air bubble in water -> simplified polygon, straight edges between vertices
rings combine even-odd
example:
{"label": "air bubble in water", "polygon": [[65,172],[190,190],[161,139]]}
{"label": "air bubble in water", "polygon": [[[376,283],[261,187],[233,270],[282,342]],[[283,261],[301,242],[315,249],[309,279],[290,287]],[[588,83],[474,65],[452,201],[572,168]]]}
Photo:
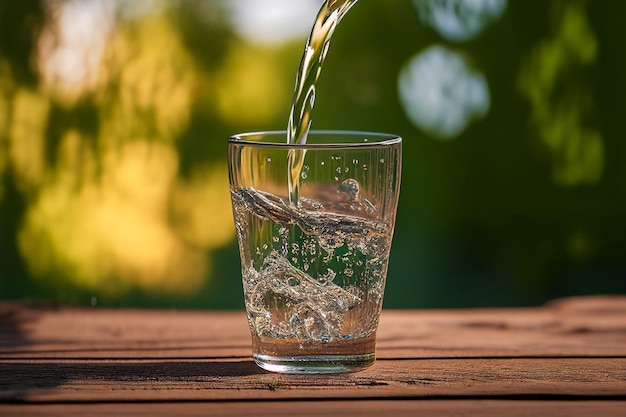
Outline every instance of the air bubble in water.
{"label": "air bubble in water", "polygon": [[350,178],[342,182],[338,191],[346,193],[350,196],[350,201],[358,201],[360,197],[360,185],[357,180]]}
{"label": "air bubble in water", "polygon": [[272,162],[272,158],[270,157],[268,157],[267,160],[268,163],[271,163]]}
{"label": "air bubble in water", "polygon": [[310,167],[306,165],[304,166],[303,167],[301,173],[301,178],[304,180],[308,178],[309,168]]}

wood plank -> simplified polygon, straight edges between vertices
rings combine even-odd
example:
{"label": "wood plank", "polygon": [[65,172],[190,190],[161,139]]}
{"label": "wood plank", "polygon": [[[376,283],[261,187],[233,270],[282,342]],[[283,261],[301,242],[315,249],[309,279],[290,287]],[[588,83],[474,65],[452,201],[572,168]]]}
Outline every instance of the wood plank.
{"label": "wood plank", "polygon": [[469,358],[460,359],[380,360],[374,367],[358,373],[326,376],[295,376],[266,373],[247,360],[139,361],[95,361],[39,360],[33,361],[13,360],[0,363],[0,401],[51,402],[74,402],[211,400],[371,398],[470,398],[529,397],[551,399],[570,399],[578,396],[590,399],[626,399],[626,359],[558,358],[528,358],[494,359]]}
{"label": "wood plank", "polygon": [[586,356],[590,357],[613,356],[626,357],[626,296],[605,296],[601,297],[586,297],[560,300],[543,307],[533,308],[455,310],[397,312],[383,312],[378,339],[379,357],[386,358],[434,357],[509,357],[532,356],[536,357],[557,356]]}
{"label": "wood plank", "polygon": [[3,310],[0,306],[0,359],[25,357],[36,358],[110,358],[215,357],[250,357],[251,341],[244,312],[197,312],[179,311],[106,309],[38,308],[25,308],[19,305],[5,305]]}
{"label": "wood plank", "polygon": [[356,374],[302,377],[272,374],[261,371],[250,359],[250,338],[244,312],[219,312],[77,309],[54,306],[0,303],[0,401],[21,401],[35,403],[147,401],[225,401],[278,400],[394,398],[399,399],[514,399],[569,400],[573,398],[620,401],[626,399],[626,297],[590,297],[561,300],[540,308],[402,311],[384,311],[381,320],[377,353],[379,359],[375,367]]}
{"label": "wood plank", "polygon": [[[527,357],[557,356],[564,357],[626,357],[626,296],[581,298],[560,301],[541,308],[463,310],[383,311],[378,334],[377,354],[379,358]],[[246,358],[250,356],[250,337],[244,312],[213,312],[118,310],[26,307],[18,304],[0,304],[0,360],[10,358],[116,358],[123,359],[166,358]]]}
{"label": "wood plank", "polygon": [[614,417],[626,417],[626,401],[559,401],[511,400],[462,400],[456,401],[434,400],[387,400],[375,401],[361,400],[359,401],[312,401],[288,402],[266,401],[232,402],[150,403],[132,404],[124,403],[86,404],[0,405],[0,415],[13,416],[33,416],[94,417],[118,415],[137,416],[166,417],[179,415],[205,417],[210,416],[225,416],[291,417],[295,415],[306,417],[315,417],[345,415],[356,415],[365,417],[396,416],[413,417],[417,415],[426,415],[432,417],[484,416],[511,417],[531,417],[542,416],[565,417],[587,417],[591,416]]}

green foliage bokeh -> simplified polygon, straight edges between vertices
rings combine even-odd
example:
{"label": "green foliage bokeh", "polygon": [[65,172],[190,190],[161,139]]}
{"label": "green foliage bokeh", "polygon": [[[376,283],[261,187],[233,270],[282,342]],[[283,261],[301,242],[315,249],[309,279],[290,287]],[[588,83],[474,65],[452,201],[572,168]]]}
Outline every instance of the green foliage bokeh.
{"label": "green foliage bokeh", "polygon": [[[409,0],[361,1],[338,27],[319,83],[313,128],[383,131],[402,135],[404,158],[402,188],[384,307],[399,308],[536,305],[556,297],[584,294],[626,292],[626,134],[622,116],[625,110],[626,34],[622,28],[626,13],[626,3],[620,0],[588,1],[508,1],[506,11],[476,38],[466,42],[448,42],[423,22]],[[224,180],[228,136],[238,132],[285,129],[293,84],[305,39],[273,45],[259,44],[241,37],[226,17],[228,12],[221,2],[172,1],[140,18],[118,17],[94,85],[73,95],[47,79],[38,59],[43,34],[54,17],[49,1],[0,2],[0,299],[50,299],[77,305],[178,307],[183,308],[243,308],[237,247],[233,234],[226,229],[213,239],[216,225],[204,225],[204,235],[196,230],[202,221],[191,206],[206,207],[206,216],[221,216],[218,225],[232,220],[209,188]],[[435,44],[462,54],[489,83],[490,111],[453,138],[445,141],[410,122],[398,97],[398,76],[409,60]],[[152,275],[149,259],[136,264],[127,252],[146,257],[152,249],[124,248],[125,227],[116,235],[100,231],[105,238],[118,237],[105,252],[100,252],[101,239],[82,245],[70,243],[91,223],[85,219],[77,236],[60,229],[65,222],[76,227],[70,211],[112,209],[111,225],[127,218],[116,216],[115,207],[134,196],[120,191],[125,168],[140,181],[137,189],[145,191],[152,184],[161,184],[164,196],[145,195],[147,208],[159,204],[157,231],[172,241],[154,254],[180,254]],[[157,247],[164,242],[143,237],[138,242],[152,242]],[[112,189],[117,194],[111,201],[102,196]]]}

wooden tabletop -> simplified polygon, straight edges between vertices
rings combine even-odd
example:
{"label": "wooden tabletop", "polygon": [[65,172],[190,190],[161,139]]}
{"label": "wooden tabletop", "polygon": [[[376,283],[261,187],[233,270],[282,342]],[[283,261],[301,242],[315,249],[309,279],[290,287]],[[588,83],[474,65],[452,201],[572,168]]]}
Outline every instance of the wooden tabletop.
{"label": "wooden tabletop", "polygon": [[535,416],[626,416],[626,296],[600,296],[559,300],[537,308],[450,310],[383,311],[378,333],[377,364],[359,373],[319,376],[292,376],[265,372],[252,363],[249,331],[244,312],[82,309],[20,303],[0,303],[0,415],[97,415],[257,415],[261,416],[306,415],[359,415],[372,416],[405,415],[453,416],[464,415]]}

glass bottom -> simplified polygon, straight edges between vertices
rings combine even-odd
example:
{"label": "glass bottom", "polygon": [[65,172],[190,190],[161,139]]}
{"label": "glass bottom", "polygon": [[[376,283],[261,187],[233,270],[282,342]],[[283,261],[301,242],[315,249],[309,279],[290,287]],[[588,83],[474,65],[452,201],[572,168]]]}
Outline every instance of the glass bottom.
{"label": "glass bottom", "polygon": [[373,365],[375,361],[375,354],[351,355],[334,355],[280,356],[274,356],[254,353],[253,358],[257,365],[268,371],[289,374],[322,374],[352,372],[360,371]]}

